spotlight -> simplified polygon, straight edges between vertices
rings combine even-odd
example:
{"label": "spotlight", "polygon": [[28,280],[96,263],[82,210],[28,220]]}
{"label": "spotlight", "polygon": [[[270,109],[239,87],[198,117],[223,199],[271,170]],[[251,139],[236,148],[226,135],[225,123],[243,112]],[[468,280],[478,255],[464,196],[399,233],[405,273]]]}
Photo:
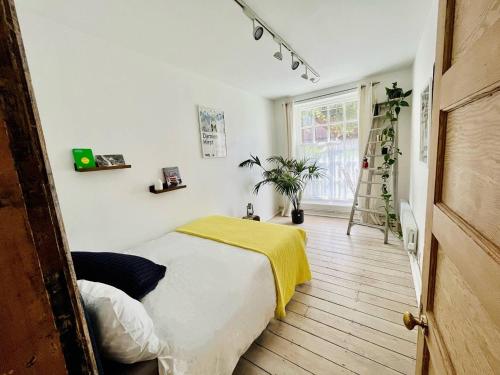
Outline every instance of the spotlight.
{"label": "spotlight", "polygon": [[275,52],[273,56],[278,60],[282,61],[283,57],[282,52],[282,46],[280,42],[279,47],[279,51]]}
{"label": "spotlight", "polygon": [[283,48],[285,48],[285,54],[290,53],[291,55],[291,70],[296,71],[302,64],[306,68],[305,73],[301,75],[302,78],[313,83],[318,82],[320,78],[318,73],[299,56],[291,47],[289,43],[283,39],[280,35],[273,30],[272,27],[256,14],[254,10],[247,5],[245,0],[235,0],[233,1],[242,8],[243,13],[248,19],[252,21],[253,30],[253,38],[257,41],[261,39],[266,31],[272,38],[279,47],[280,48],[273,53],[274,58],[282,62],[284,58],[283,52]]}
{"label": "spotlight", "polygon": [[294,70],[296,70],[299,66],[300,65],[300,61],[299,60],[295,60],[294,55],[294,53],[291,53],[292,59],[291,69]]}
{"label": "spotlight", "polygon": [[256,26],[255,23],[255,19],[253,19],[253,35],[255,40],[259,40],[263,35],[264,31],[263,27],[260,25]]}
{"label": "spotlight", "polygon": [[309,78],[307,72],[308,70],[306,65],[305,67],[305,73],[301,75],[302,78],[306,80],[310,79]]}

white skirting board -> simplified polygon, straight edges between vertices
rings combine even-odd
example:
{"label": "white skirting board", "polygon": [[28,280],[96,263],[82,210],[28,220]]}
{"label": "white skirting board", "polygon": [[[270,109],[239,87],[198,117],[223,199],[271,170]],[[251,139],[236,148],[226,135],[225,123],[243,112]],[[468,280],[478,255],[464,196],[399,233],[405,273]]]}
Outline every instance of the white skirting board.
{"label": "white skirting board", "polygon": [[332,205],[304,203],[302,206],[304,210],[307,215],[320,216],[338,218],[344,218],[348,219],[349,218],[351,206],[341,205]]}
{"label": "white skirting board", "polygon": [[284,206],[279,206],[278,209],[273,216],[267,219],[261,221],[269,221],[276,217],[290,217],[291,219],[291,212],[287,215],[283,215]]}
{"label": "white skirting board", "polygon": [[421,276],[421,272],[416,255],[408,252],[412,274],[415,292],[416,294],[417,306],[421,305],[420,304],[421,293],[422,285]]}
{"label": "white skirting board", "polygon": [[332,218],[349,219],[349,215],[342,212],[330,211],[325,211],[309,210],[305,210],[305,214],[307,215],[314,216],[327,217]]}

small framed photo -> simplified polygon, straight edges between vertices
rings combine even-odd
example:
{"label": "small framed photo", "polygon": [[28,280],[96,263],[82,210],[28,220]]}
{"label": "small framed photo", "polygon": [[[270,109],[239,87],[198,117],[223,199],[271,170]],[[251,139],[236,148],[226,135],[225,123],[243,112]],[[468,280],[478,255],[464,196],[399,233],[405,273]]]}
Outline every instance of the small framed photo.
{"label": "small framed photo", "polygon": [[168,185],[174,185],[174,186],[182,183],[182,179],[178,167],[166,167],[161,170],[163,170],[164,178]]}
{"label": "small framed photo", "polygon": [[121,165],[125,165],[125,161],[123,155],[121,154],[111,154],[109,155],[95,155],[95,161],[97,166],[100,167],[105,167]]}

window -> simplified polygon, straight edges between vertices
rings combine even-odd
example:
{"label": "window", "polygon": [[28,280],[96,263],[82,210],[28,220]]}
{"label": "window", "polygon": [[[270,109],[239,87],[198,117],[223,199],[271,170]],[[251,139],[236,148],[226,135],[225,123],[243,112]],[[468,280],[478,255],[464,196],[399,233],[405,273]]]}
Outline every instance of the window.
{"label": "window", "polygon": [[303,196],[304,203],[319,203],[337,205],[344,205],[352,203],[355,189],[357,176],[359,172],[358,107],[358,94],[355,92],[294,105],[294,125],[296,129],[296,153],[298,157],[305,157],[317,160],[319,165],[327,171],[324,179],[310,182]]}

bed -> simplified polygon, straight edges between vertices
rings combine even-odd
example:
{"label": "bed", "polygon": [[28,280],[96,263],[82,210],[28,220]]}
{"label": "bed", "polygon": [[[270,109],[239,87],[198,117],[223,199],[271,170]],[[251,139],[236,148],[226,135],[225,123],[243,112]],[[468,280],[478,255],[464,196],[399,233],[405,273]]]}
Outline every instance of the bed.
{"label": "bed", "polygon": [[276,304],[275,284],[270,263],[265,255],[218,242],[177,232],[173,232],[129,250],[125,253],[138,255],[167,266],[167,272],[165,277],[152,292],[141,300],[153,320],[157,335],[167,343],[164,355],[160,356],[158,363],[160,375],[172,374],[231,374],[240,357],[263,330],[274,315]]}

